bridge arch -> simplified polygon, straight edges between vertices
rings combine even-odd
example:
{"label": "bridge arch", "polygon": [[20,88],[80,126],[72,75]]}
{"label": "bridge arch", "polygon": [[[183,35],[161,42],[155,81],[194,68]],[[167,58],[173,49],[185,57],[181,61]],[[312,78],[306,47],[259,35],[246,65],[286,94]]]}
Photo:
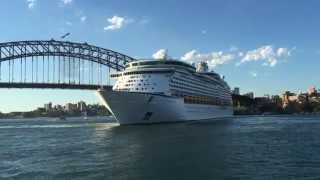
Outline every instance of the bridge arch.
{"label": "bridge arch", "polygon": [[[82,85],[86,87],[91,84],[94,89],[99,85],[102,85],[102,67],[108,68],[110,74],[110,69],[117,71],[123,70],[126,64],[135,60],[134,58],[114,51],[85,43],[81,43],[65,41],[58,41],[51,39],[53,40],[41,40],[23,41],[5,42],[0,44],[0,82],[5,82],[4,88],[10,85],[8,84],[20,83],[18,87],[24,88],[21,83],[28,84],[32,87],[53,88],[55,83],[57,88],[60,88],[62,83],[66,87],[72,87],[76,89]],[[90,70],[89,75],[84,75],[84,71],[80,71],[86,68]],[[34,60],[35,58],[36,72],[34,72]],[[41,77],[42,81],[38,81],[39,74]],[[94,82],[93,78],[100,78]],[[5,74],[6,80],[2,77],[5,77],[1,74]],[[94,69],[94,64],[98,68]],[[33,86],[32,84],[38,84],[37,86]],[[100,73],[95,76],[94,73]],[[38,67],[39,62],[41,67]],[[39,86],[42,82],[43,85]],[[87,78],[88,82],[85,82]]]}
{"label": "bridge arch", "polygon": [[36,56],[60,56],[65,57],[80,58],[84,60],[94,61],[94,62],[108,66],[113,69],[118,70],[122,70],[128,62],[134,61],[135,59],[126,55],[108,49],[102,48],[92,45],[85,43],[78,43],[66,41],[46,40],[39,40],[35,41],[20,41],[0,43],[0,62],[9,60],[22,58]]}

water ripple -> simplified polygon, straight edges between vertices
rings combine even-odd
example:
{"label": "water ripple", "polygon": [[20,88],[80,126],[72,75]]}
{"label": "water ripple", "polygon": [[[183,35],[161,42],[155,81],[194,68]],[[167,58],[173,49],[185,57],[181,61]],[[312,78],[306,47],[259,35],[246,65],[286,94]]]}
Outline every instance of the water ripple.
{"label": "water ripple", "polygon": [[97,121],[85,122],[87,121],[58,122],[34,120],[22,121],[5,121],[0,124],[0,179],[117,179],[222,179],[318,179],[320,175],[320,117],[274,116],[252,117],[238,117],[217,122],[213,121],[206,121],[171,124],[161,124],[149,126],[120,126],[115,123]]}

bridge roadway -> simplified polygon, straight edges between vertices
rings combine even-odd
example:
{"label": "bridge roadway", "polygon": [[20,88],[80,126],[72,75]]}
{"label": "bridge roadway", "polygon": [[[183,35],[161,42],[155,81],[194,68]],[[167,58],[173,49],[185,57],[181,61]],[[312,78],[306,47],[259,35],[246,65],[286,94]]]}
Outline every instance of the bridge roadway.
{"label": "bridge roadway", "polygon": [[101,89],[112,90],[112,86],[106,85],[99,85],[81,84],[70,84],[62,83],[58,84],[48,83],[26,83],[4,82],[0,82],[0,88],[3,89],[13,89],[11,88],[22,89],[26,88],[29,89],[69,89],[88,90],[96,90]]}

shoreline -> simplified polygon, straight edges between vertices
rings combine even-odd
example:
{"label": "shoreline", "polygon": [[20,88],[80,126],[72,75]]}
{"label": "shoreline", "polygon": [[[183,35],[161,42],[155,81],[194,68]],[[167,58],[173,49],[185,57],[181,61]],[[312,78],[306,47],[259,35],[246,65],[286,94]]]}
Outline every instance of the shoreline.
{"label": "shoreline", "polygon": [[[46,116],[40,117],[16,117],[0,118],[0,123],[3,119],[3,121],[10,120],[44,120],[51,121],[49,120],[62,121],[82,120],[86,121],[95,120],[115,120],[115,118],[111,115],[106,115],[104,116],[71,116],[63,117],[63,119],[60,118],[62,117],[44,117]],[[315,114],[309,113],[311,114],[273,114],[249,115],[233,115],[232,118],[238,118],[257,117],[317,117],[319,116],[320,118],[320,114],[319,113]]]}
{"label": "shoreline", "polygon": [[63,117],[63,119],[60,117],[14,117],[0,118],[0,123],[3,119],[3,121],[10,120],[41,120],[48,121],[52,120],[59,121],[64,121],[81,120],[87,121],[96,120],[111,120],[115,119],[111,116],[105,115],[107,116],[71,116]]}

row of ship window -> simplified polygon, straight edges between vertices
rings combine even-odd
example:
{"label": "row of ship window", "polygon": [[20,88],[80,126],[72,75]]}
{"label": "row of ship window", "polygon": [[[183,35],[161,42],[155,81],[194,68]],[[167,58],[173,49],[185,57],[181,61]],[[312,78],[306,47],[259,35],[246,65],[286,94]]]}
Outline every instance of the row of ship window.
{"label": "row of ship window", "polygon": [[[213,85],[212,83],[214,82],[209,82],[205,80],[202,79],[200,80],[201,79],[196,79],[190,76],[191,77],[181,76],[184,78],[177,77],[173,77],[173,78],[178,80],[188,82],[186,83],[196,84],[200,86],[205,86],[209,88],[210,88],[212,87],[209,87]],[[218,87],[222,87],[222,88],[224,87],[221,83],[215,82]],[[201,82],[201,80],[205,81],[203,82]],[[206,84],[210,84],[210,86],[209,86]]]}
{"label": "row of ship window", "polygon": [[136,84],[132,83],[134,84],[125,84],[125,86],[136,86],[136,85],[140,86],[144,85],[142,86],[147,86],[154,85],[154,86],[158,84],[154,83],[153,84],[147,83],[142,83],[144,84],[140,83]]}
{"label": "row of ship window", "polygon": [[184,98],[184,102],[190,104],[201,104],[210,105],[227,106],[231,106],[232,104],[230,100],[223,100],[218,98],[214,98],[197,96],[185,96]]}
{"label": "row of ship window", "polygon": [[[183,78],[173,77],[173,79],[177,79],[178,80],[187,82],[192,84],[196,84],[203,87],[204,86],[209,88],[213,88],[211,87],[209,87],[204,84],[200,84],[200,83],[194,81],[199,81],[199,80],[192,78],[191,75],[188,77],[184,75],[181,76],[187,80],[181,79]],[[128,72],[124,74],[131,74],[138,73],[138,74],[142,72],[136,71],[138,72]],[[222,87],[223,87],[223,83],[222,85],[221,82],[219,82],[215,81],[216,84]],[[139,78],[139,76],[130,76],[131,79],[134,78]],[[133,80],[129,80],[129,82],[134,82],[139,81],[139,80]],[[204,80],[206,82],[211,83],[213,82],[208,82],[207,80],[201,79]],[[146,75],[142,75],[142,77],[147,77]],[[148,75],[149,79],[151,76],[152,75]],[[190,79],[195,80],[193,81],[189,81]],[[179,73],[184,74],[186,73],[179,72]],[[142,81],[144,80],[140,80],[140,81]],[[149,71],[144,71],[147,72]]]}
{"label": "row of ship window", "polygon": [[134,71],[130,72],[126,72],[122,74],[125,75],[129,75],[144,74],[155,74],[153,73],[160,74],[166,73],[170,73],[173,71]]}
{"label": "row of ship window", "polygon": [[[232,104],[230,100],[224,100],[219,98],[215,98],[206,96],[183,96],[184,98],[184,102],[190,104],[197,104],[214,105],[231,106]],[[118,88],[119,91],[135,91],[133,90],[140,91],[147,91],[147,88]],[[172,93],[174,94],[172,95],[178,95],[176,94]]]}
{"label": "row of ship window", "polygon": [[212,89],[213,87],[217,88],[216,87],[220,88],[220,86],[216,86],[212,84],[209,84],[205,82],[199,82],[199,80],[195,80],[191,78],[187,79],[189,78],[184,79],[179,77],[173,77],[172,80],[181,81],[181,82],[185,82],[191,85],[198,85],[200,87],[208,88]]}
{"label": "row of ship window", "polygon": [[[148,91],[148,88],[117,88],[117,90],[122,91]],[[150,88],[153,90],[154,90],[154,88]]]}
{"label": "row of ship window", "polygon": [[151,75],[136,75],[134,76],[130,76],[131,80],[133,78],[142,78],[140,77],[145,78],[151,78]]}
{"label": "row of ship window", "polygon": [[[111,74],[111,76],[110,77],[114,78],[118,77],[122,77],[126,75],[139,74],[139,73],[128,72],[123,74],[122,73],[116,74]],[[150,79],[151,75],[147,75],[149,76],[145,75],[145,72],[142,76],[144,78],[149,77]],[[139,78],[140,76],[130,76],[130,78]]]}
{"label": "row of ship window", "polygon": [[147,61],[143,62],[139,62],[130,64],[133,66],[137,66],[152,65],[173,65],[185,67],[194,69],[196,68],[191,65],[187,64],[183,62],[175,61]]}
{"label": "row of ship window", "polygon": [[[191,81],[188,80],[190,79],[184,79],[186,80],[177,77],[173,77],[174,80],[177,80],[188,83],[189,84],[185,84],[183,85],[194,87],[192,88],[207,90],[211,92],[213,90],[217,92],[217,91],[227,93],[231,93],[225,88],[227,87],[219,86],[220,85],[216,86],[211,84],[207,85],[207,83],[202,83],[202,84],[197,82]],[[194,85],[198,85],[199,86],[194,86]]]}
{"label": "row of ship window", "polygon": [[170,87],[174,89],[177,89],[178,91],[182,90],[180,91],[188,91],[195,92],[199,94],[208,94],[216,96],[219,94],[216,92],[203,91],[198,89],[193,89],[186,87],[182,87],[178,85],[171,85],[170,83]]}
{"label": "row of ship window", "polygon": [[211,84],[210,84],[206,82],[199,82],[199,80],[191,78],[185,78],[185,79],[178,77],[173,77],[174,80],[177,80],[188,83],[189,84],[194,85],[194,84],[199,86],[200,87],[204,87],[212,89],[213,86],[216,87],[220,88],[224,86],[219,86],[217,83],[217,86],[213,85],[211,81]]}
{"label": "row of ship window", "polygon": [[228,100],[232,97],[229,96],[223,95],[212,95],[203,93],[191,92],[184,91],[172,89],[172,91],[171,89],[172,95],[179,97],[192,96],[204,96],[214,98],[219,97],[219,98],[224,100]]}
{"label": "row of ship window", "polygon": [[210,96],[215,97],[217,96],[222,97],[227,99],[231,97],[231,94],[219,93],[215,93],[205,92],[203,91],[190,89],[186,88],[182,89],[181,87],[174,87],[170,89],[173,90],[171,91],[177,92],[181,94],[181,96],[188,95],[193,95]]}
{"label": "row of ship window", "polygon": [[132,79],[134,80],[129,80],[126,82],[141,82],[148,81],[148,79],[144,80],[142,79],[138,80]]}
{"label": "row of ship window", "polygon": [[[127,72],[123,73],[123,75],[127,75],[142,74],[159,73],[168,73],[173,71],[134,71],[132,72]],[[196,81],[200,81],[198,80],[193,78],[191,74],[186,77],[187,73],[179,72],[177,73],[182,74],[184,75],[180,75],[186,79],[192,79]],[[224,84],[218,81],[212,80],[213,81],[217,84],[221,86],[222,87],[224,87]],[[202,78],[204,77],[199,76],[199,78],[200,78],[204,81],[208,83],[213,83],[209,80],[205,79]],[[112,74],[111,77],[118,77],[122,76],[122,74]],[[130,76],[130,78],[137,78],[140,76]],[[146,75],[142,75],[142,77],[147,77]],[[152,75],[148,75],[149,79],[151,76]],[[195,82],[190,82],[193,83],[197,83]],[[180,80],[182,80],[181,78]]]}
{"label": "row of ship window", "polygon": [[[210,80],[206,79],[200,75],[196,74],[193,74],[195,75],[199,78],[201,78],[201,80],[206,82],[208,83],[212,83],[213,80],[214,82],[222,87],[224,87],[224,84],[221,82],[217,80],[213,79]],[[185,78],[189,80],[190,79],[197,81],[199,81],[199,79],[196,79],[192,77],[194,75],[184,73],[180,72],[177,73],[182,74],[181,77]]]}
{"label": "row of ship window", "polygon": [[[194,91],[205,94],[209,94],[214,95],[223,94],[230,95],[230,93],[224,90],[222,90],[218,91],[212,88],[210,89],[205,89],[200,87],[196,87],[184,84],[185,83],[178,83],[174,84],[170,83],[170,87],[173,87],[179,89],[184,89],[192,91]],[[178,84],[181,84],[185,86],[181,86]],[[190,87],[185,87],[188,86]],[[220,92],[222,93],[217,93]]]}
{"label": "row of ship window", "polygon": [[[141,85],[145,86],[149,86],[152,85],[156,86],[158,84],[156,83],[149,83],[148,81],[138,80],[127,80],[129,81],[124,81],[128,83],[125,83],[125,86],[136,86],[134,85],[143,86]],[[124,84],[124,82],[120,81],[119,81],[120,86],[122,84]]]}
{"label": "row of ship window", "polygon": [[[142,84],[138,83],[140,84],[125,84],[126,87],[133,86],[150,86],[151,84],[146,83]],[[155,83],[152,85],[157,85]]]}
{"label": "row of ship window", "polygon": [[193,90],[197,90],[207,93],[213,93],[211,92],[217,93],[218,91],[217,89],[210,87],[212,88],[207,88],[199,86],[194,86],[194,84],[188,84],[182,83],[178,81],[171,80],[170,86],[174,86],[182,88],[187,88],[189,87],[193,89]]}

